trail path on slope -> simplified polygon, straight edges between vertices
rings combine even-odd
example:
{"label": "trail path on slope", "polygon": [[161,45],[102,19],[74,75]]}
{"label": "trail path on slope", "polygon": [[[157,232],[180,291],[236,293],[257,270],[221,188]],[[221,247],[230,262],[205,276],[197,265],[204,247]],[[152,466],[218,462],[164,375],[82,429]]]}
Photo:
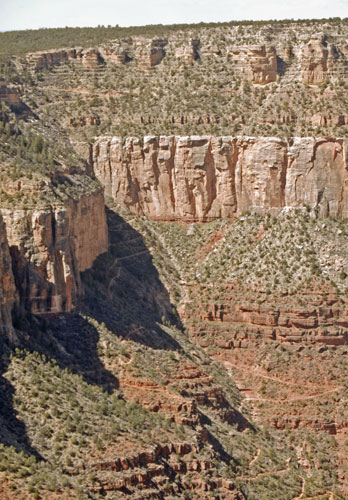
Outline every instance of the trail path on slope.
{"label": "trail path on slope", "polygon": [[[144,254],[148,254],[150,250],[144,250],[140,252],[139,252],[129,255],[115,258],[114,263],[110,266],[110,270],[117,266],[119,261],[120,261],[138,256]],[[120,274],[120,269],[118,269],[115,276],[111,278],[111,279],[108,286],[108,293],[110,299],[111,297],[111,288],[114,282],[119,278]]]}
{"label": "trail path on slope", "polygon": [[252,466],[256,461],[259,457],[261,452],[261,450],[262,449],[258,448],[256,453],[252,460],[251,460],[249,464],[249,468],[253,467]]}
{"label": "trail path on slope", "polygon": [[302,477],[302,486],[300,495],[294,498],[293,500],[302,500],[304,495],[305,486],[306,482],[306,479]]}
{"label": "trail path on slope", "polygon": [[238,476],[238,478],[243,479],[250,480],[254,480],[260,477],[262,477],[272,475],[279,475],[289,471],[290,467],[289,464],[288,466],[282,469],[272,471],[260,472],[253,476],[248,475]]}
{"label": "trail path on slope", "polygon": [[[308,497],[309,496],[304,496],[304,491],[301,494],[300,496],[293,498],[293,500],[312,500],[319,499],[325,496],[326,495],[328,496],[328,500],[333,500],[334,496],[333,497],[334,493],[332,491],[328,491],[321,493],[317,495]],[[303,483],[303,490],[304,490],[304,484],[306,483]]]}
{"label": "trail path on slope", "polygon": [[[279,399],[274,399],[254,397],[245,397],[244,401],[262,401],[276,403],[287,403],[288,401],[307,400],[316,398],[326,394],[337,392],[345,388],[342,386],[338,386],[318,393],[302,396],[298,396]],[[268,376],[266,375],[260,374],[254,370],[249,369],[242,367],[230,362],[223,362],[227,369],[231,367],[244,371],[254,376],[259,377],[277,382],[281,384],[293,386],[298,387],[298,384],[296,384],[273,377]]]}

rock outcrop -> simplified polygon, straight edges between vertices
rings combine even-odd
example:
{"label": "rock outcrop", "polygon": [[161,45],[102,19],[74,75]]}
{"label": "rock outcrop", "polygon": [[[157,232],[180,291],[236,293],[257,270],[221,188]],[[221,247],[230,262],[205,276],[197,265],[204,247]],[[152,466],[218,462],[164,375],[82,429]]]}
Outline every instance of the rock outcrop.
{"label": "rock outcrop", "polygon": [[18,299],[12,271],[11,259],[6,234],[5,226],[2,218],[0,214],[0,250],[1,248],[0,257],[0,333],[10,337],[13,331],[12,322],[12,311],[14,306]]}
{"label": "rock outcrop", "polygon": [[281,342],[304,343],[315,343],[335,346],[347,344],[348,338],[348,310],[345,304],[341,307],[335,293],[330,289],[323,286],[290,294],[268,297],[266,293],[235,283],[224,285],[224,293],[220,303],[212,301],[205,303],[203,297],[207,287],[203,286],[190,286],[191,299],[186,301],[181,314],[184,320],[188,320],[188,329],[197,342],[204,347],[212,344],[217,345],[219,349],[243,348],[247,347],[249,342],[254,342],[256,338],[264,338]]}
{"label": "rock outcrop", "polygon": [[13,271],[16,285],[20,299],[21,308],[32,313],[48,313],[69,312],[76,304],[77,298],[81,292],[80,277],[79,273],[91,267],[96,257],[107,250],[107,233],[103,195],[100,191],[91,195],[84,195],[80,199],[68,201],[65,206],[53,207],[42,209],[10,209],[2,208],[1,212],[5,221],[12,260]]}
{"label": "rock outcrop", "polygon": [[175,50],[175,57],[180,60],[183,60],[183,62],[188,63],[195,60],[199,59],[199,55],[200,41],[199,39],[192,39],[187,43],[181,43]]}
{"label": "rock outcrop", "polygon": [[276,81],[277,77],[277,56],[275,48],[272,46],[258,45],[250,45],[246,46],[240,46],[231,48],[229,52],[243,75],[245,79],[255,84],[265,84]]}
{"label": "rock outcrop", "polygon": [[84,50],[82,53],[82,62],[85,67],[89,69],[94,70],[98,68],[104,62],[99,50],[92,48],[91,48]]}
{"label": "rock outcrop", "polygon": [[124,143],[120,137],[101,137],[96,140],[93,149],[93,167],[96,175],[104,186],[106,194],[138,213],[160,220],[207,221],[222,217],[234,217],[245,211],[272,212],[276,214],[285,207],[301,207],[308,205],[321,216],[337,216],[348,217],[348,199],[345,143],[343,139],[333,139],[295,138],[288,143],[276,138],[194,136],[188,137],[160,136],[149,136],[141,140],[137,138],[127,138]]}
{"label": "rock outcrop", "polygon": [[10,84],[10,86],[5,80],[1,79],[0,80],[0,102],[3,101],[8,105],[13,108],[17,108],[22,106],[22,104],[20,98],[20,89],[16,86]]}
{"label": "rock outcrop", "polygon": [[139,46],[136,51],[136,58],[138,62],[138,67],[145,70],[150,69],[155,66],[161,63],[162,60],[165,56],[165,52],[164,48],[168,43],[168,39],[153,39],[145,45],[142,39],[139,43]]}
{"label": "rock outcrop", "polygon": [[62,49],[60,50],[55,50],[40,52],[31,53],[27,55],[27,60],[30,66],[37,70],[48,69],[53,66],[61,64],[67,62],[71,58],[76,58],[76,49]]}
{"label": "rock outcrop", "polygon": [[130,37],[129,39],[113,40],[109,46],[100,47],[100,51],[101,55],[106,62],[111,62],[117,65],[125,64],[131,60],[131,54],[133,43],[133,41]]}
{"label": "rock outcrop", "polygon": [[324,36],[321,34],[312,37],[308,44],[304,45],[301,52],[301,78],[303,83],[314,85],[318,85],[323,83],[334,73],[335,67],[335,63],[338,58],[337,50],[334,45],[327,43]]}

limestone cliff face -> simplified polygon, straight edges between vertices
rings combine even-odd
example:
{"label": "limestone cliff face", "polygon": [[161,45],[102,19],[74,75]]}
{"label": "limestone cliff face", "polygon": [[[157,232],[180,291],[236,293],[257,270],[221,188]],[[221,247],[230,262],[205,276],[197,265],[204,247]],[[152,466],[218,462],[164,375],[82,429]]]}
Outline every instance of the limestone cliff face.
{"label": "limestone cliff face", "polygon": [[348,195],[345,145],[343,139],[295,138],[288,143],[276,138],[190,136],[184,137],[147,136],[142,140],[130,137],[123,143],[119,137],[100,137],[95,143],[93,149],[93,167],[96,175],[105,187],[106,194],[140,214],[163,220],[203,221],[223,217],[233,217],[247,210],[276,212],[285,207],[301,207],[307,204],[321,216],[331,215],[348,217]]}
{"label": "limestone cliff face", "polygon": [[336,66],[336,61],[338,58],[337,50],[333,44],[327,44],[323,35],[317,35],[316,37],[312,37],[308,44],[304,45],[301,51],[300,57],[301,59],[301,78],[304,83],[315,85],[323,83],[335,72]]}
{"label": "limestone cliff face", "polygon": [[277,36],[263,33],[258,37],[254,35],[252,44],[241,39],[236,32],[230,37],[214,41],[202,33],[202,38],[190,38],[183,34],[176,34],[167,38],[150,38],[138,36],[121,39],[109,40],[97,46],[85,49],[81,47],[67,48],[29,53],[25,56],[25,62],[17,57],[15,65],[36,71],[44,69],[48,70],[58,65],[68,63],[79,68],[81,64],[93,74],[103,66],[108,67],[109,64],[124,65],[131,61],[135,61],[139,70],[150,70],[168,60],[168,64],[178,64],[189,69],[191,64],[199,58],[203,64],[210,64],[210,59],[219,60],[244,80],[257,85],[265,85],[279,80],[285,77],[285,81],[298,81],[311,85],[320,85],[328,81],[334,82],[347,79],[348,46],[343,35],[336,35],[329,38],[324,32],[303,34],[295,41],[286,30]]}
{"label": "limestone cliff face", "polygon": [[276,81],[277,75],[277,56],[275,47],[262,45],[250,45],[246,46],[242,46],[231,48],[229,52],[246,80],[256,84],[265,84]]}
{"label": "limestone cliff face", "polygon": [[1,209],[6,226],[12,261],[13,271],[22,309],[36,313],[40,313],[70,311],[76,304],[77,297],[81,293],[80,278],[80,272],[91,267],[96,257],[107,250],[107,233],[103,194],[100,191],[91,195],[85,195],[77,200],[69,200],[65,206],[42,209]]}
{"label": "limestone cliff face", "polygon": [[11,259],[6,234],[5,226],[2,218],[0,214],[0,294],[0,333],[10,337],[13,331],[12,322],[12,316],[11,314],[14,306],[18,299],[12,271]]}

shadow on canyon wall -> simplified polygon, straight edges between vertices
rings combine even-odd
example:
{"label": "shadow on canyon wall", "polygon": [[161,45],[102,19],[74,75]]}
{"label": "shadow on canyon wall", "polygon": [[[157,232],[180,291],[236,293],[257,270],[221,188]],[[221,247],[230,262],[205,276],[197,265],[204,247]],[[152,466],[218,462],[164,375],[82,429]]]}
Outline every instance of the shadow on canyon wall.
{"label": "shadow on canyon wall", "polygon": [[[180,349],[180,345],[159,327],[163,317],[180,327],[177,317],[173,314],[168,292],[162,284],[149,252],[141,235],[119,216],[107,208],[109,232],[109,251],[97,259],[92,269],[83,273],[82,278],[85,290],[85,296],[81,303],[82,312],[107,326],[117,336],[130,339],[155,348],[175,350]],[[62,369],[67,368],[73,372],[80,375],[90,384],[101,386],[110,393],[119,387],[118,379],[104,367],[99,358],[97,348],[100,333],[78,312],[61,314],[31,315],[22,311],[22,316],[15,317],[15,324],[18,333],[20,347],[46,355],[48,359],[54,358]],[[0,352],[3,354],[0,367],[0,441],[7,446],[14,446],[16,450],[35,455],[40,460],[40,455],[31,445],[23,422],[19,420],[13,404],[15,388],[3,375],[7,369],[12,346],[3,337]],[[22,280],[24,276],[18,275],[18,280]]]}
{"label": "shadow on canyon wall", "polygon": [[[168,291],[163,284],[142,236],[121,217],[111,210],[107,209],[109,233],[109,251],[97,258],[92,268],[81,275],[85,293],[80,303],[80,310],[70,313],[33,316],[29,315],[18,325],[22,331],[21,347],[44,354],[49,358],[54,358],[62,369],[67,368],[73,372],[80,375],[90,384],[97,385],[111,393],[120,386],[117,378],[104,367],[99,358],[98,351],[99,332],[84,316],[88,316],[103,324],[120,339],[130,339],[154,349],[181,350],[180,344],[160,327],[163,320],[181,328],[181,323],[170,300]],[[23,450],[40,458],[38,452],[32,448],[23,422],[18,419],[13,403],[14,389],[9,381],[1,375],[6,371],[8,361],[3,361],[0,373],[0,441],[6,445],[12,445],[19,451]],[[234,410],[233,422],[243,429],[252,426],[238,411]],[[226,453],[222,444],[212,436],[211,441],[216,451],[224,460],[231,459]],[[232,408],[226,400],[224,407],[230,412]]]}
{"label": "shadow on canyon wall", "polygon": [[120,337],[130,339],[153,348],[175,350],[180,349],[180,345],[158,326],[164,319],[179,328],[183,327],[171,303],[168,291],[161,281],[157,270],[152,261],[152,257],[141,234],[137,231],[120,216],[108,208],[107,214],[109,233],[109,251],[97,258],[92,269],[82,274],[82,279],[85,289],[85,295],[82,305],[82,310],[100,322],[105,323],[106,327]]}

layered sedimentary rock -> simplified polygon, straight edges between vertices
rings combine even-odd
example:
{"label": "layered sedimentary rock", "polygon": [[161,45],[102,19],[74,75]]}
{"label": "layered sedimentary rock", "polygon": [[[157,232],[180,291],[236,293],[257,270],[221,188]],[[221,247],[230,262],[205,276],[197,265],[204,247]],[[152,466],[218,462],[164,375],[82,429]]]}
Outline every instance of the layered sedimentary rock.
{"label": "layered sedimentary rock", "polygon": [[6,234],[5,226],[1,214],[0,217],[0,333],[10,337],[13,330],[12,323],[12,311],[17,300],[18,299],[12,271],[11,259]]}
{"label": "layered sedimentary rock", "polygon": [[256,84],[265,84],[276,81],[277,75],[277,56],[275,48],[272,46],[258,45],[249,45],[247,46],[232,47],[229,53],[230,53],[237,64],[244,77],[249,81]]}
{"label": "layered sedimentary rock", "polygon": [[316,85],[323,83],[335,72],[335,63],[338,58],[337,50],[333,44],[327,44],[324,36],[320,34],[311,38],[308,44],[304,45],[301,52],[301,78],[304,83]]}
{"label": "layered sedimentary rock", "polygon": [[38,70],[47,69],[53,66],[66,62],[71,58],[76,58],[76,49],[63,49],[59,50],[54,50],[42,52],[38,52],[27,54],[27,60],[31,66]]}
{"label": "layered sedimentary rock", "polygon": [[335,293],[323,284],[319,287],[314,284],[312,289],[299,292],[268,297],[266,293],[236,283],[224,285],[224,292],[219,302],[215,301],[205,302],[203,298],[207,286],[190,285],[191,298],[185,302],[181,312],[182,319],[188,320],[188,327],[191,334],[205,347],[214,340],[220,348],[227,349],[234,347],[247,347],[248,341],[252,341],[257,337],[262,337],[283,342],[301,342],[320,343],[330,345],[344,345],[348,340],[348,313],[347,304],[341,305]]}
{"label": "layered sedimentary rock", "polygon": [[344,139],[295,138],[288,143],[276,138],[190,136],[186,137],[162,136],[149,136],[141,140],[137,138],[128,138],[123,143],[120,137],[100,137],[95,143],[93,149],[93,167],[96,175],[105,187],[106,194],[138,213],[162,220],[202,221],[225,217],[233,217],[245,211],[272,212],[276,213],[285,207],[301,207],[308,205],[321,216],[336,215],[348,218],[348,179]]}
{"label": "layered sedimentary rock", "polygon": [[82,61],[83,65],[89,69],[95,70],[96,69],[104,62],[99,50],[92,48],[91,48],[84,50],[82,53]]}
{"label": "layered sedimentary rock", "polygon": [[132,59],[130,55],[133,45],[133,41],[130,37],[129,39],[117,40],[112,41],[109,46],[100,47],[100,51],[101,55],[106,62],[111,62],[117,65],[124,64]]}
{"label": "layered sedimentary rock", "polygon": [[41,209],[1,209],[6,226],[12,261],[13,271],[22,309],[36,313],[40,313],[70,311],[76,304],[76,300],[80,293],[80,277],[79,273],[91,267],[96,257],[107,250],[107,234],[103,195],[101,191],[90,195],[86,195],[77,200],[70,200],[64,206]]}
{"label": "layered sedimentary rock", "polygon": [[18,87],[7,83],[4,79],[0,79],[0,102],[3,101],[8,105],[11,107],[17,108],[21,106],[22,104],[20,98],[20,91]]}
{"label": "layered sedimentary rock", "polygon": [[85,49],[81,47],[65,48],[29,53],[25,57],[26,62],[19,58],[15,59],[15,64],[20,67],[26,66],[34,70],[49,69],[57,65],[69,63],[80,65],[93,72],[103,64],[121,65],[133,60],[140,69],[148,70],[160,64],[166,56],[170,64],[179,62],[190,63],[200,58],[203,64],[208,64],[211,57],[220,61],[226,67],[230,68],[235,75],[254,84],[265,85],[287,75],[286,81],[298,81],[312,85],[319,85],[328,81],[347,80],[347,67],[348,47],[343,36],[336,35],[330,39],[323,33],[302,35],[296,40],[285,30],[281,36],[273,37],[264,34],[247,42],[234,33],[231,37],[213,40],[203,34],[202,38],[192,38],[183,33],[165,38],[150,38],[138,36],[121,39],[109,40],[97,46]]}
{"label": "layered sedimentary rock", "polygon": [[165,56],[165,52],[164,48],[168,43],[168,39],[154,39],[149,42],[145,44],[143,40],[138,41],[138,47],[136,51],[136,58],[138,62],[138,67],[145,70],[150,69],[155,66],[161,63],[162,60]]}
{"label": "layered sedimentary rock", "polygon": [[185,43],[184,44],[182,40],[179,40],[180,45],[175,50],[175,57],[180,60],[182,60],[186,63],[199,59],[199,55],[200,41],[199,39],[192,39],[188,42],[190,43]]}

